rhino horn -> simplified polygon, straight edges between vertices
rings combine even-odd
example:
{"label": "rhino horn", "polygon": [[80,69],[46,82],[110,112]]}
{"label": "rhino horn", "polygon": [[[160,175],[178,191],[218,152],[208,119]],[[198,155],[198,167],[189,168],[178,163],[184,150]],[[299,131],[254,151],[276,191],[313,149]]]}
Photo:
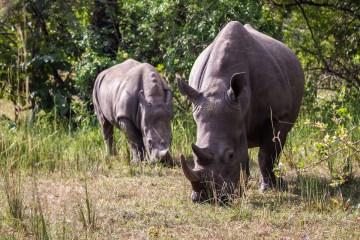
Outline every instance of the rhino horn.
{"label": "rhino horn", "polygon": [[195,104],[198,102],[201,95],[199,92],[190,86],[184,81],[181,79],[179,75],[176,75],[176,78],[177,84],[179,88],[181,94],[186,96],[190,102],[191,101],[194,105]]}
{"label": "rhino horn", "polygon": [[181,155],[181,166],[185,176],[190,182],[198,182],[200,181],[200,177],[198,173],[190,168],[185,160],[185,159],[184,155]]}
{"label": "rhino horn", "polygon": [[199,162],[203,165],[205,165],[211,162],[212,158],[212,156],[206,148],[201,148],[194,144],[192,144],[192,149],[194,153],[197,157]]}

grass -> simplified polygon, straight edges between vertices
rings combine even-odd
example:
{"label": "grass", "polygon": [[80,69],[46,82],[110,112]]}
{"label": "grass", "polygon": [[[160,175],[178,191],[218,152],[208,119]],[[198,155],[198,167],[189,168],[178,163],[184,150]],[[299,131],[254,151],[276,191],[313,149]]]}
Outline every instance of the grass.
{"label": "grass", "polygon": [[[96,227],[91,231],[83,226],[83,222],[79,217],[78,210],[78,203],[84,201],[85,191],[82,177],[73,176],[65,179],[59,174],[53,174],[38,178],[38,190],[42,205],[44,218],[51,236],[61,235],[64,228],[68,239],[107,239],[111,238],[124,239],[160,238],[165,239],[229,239],[266,237],[267,238],[302,238],[307,235],[310,239],[332,238],[337,239],[357,239],[360,233],[359,225],[360,217],[358,208],[354,205],[347,209],[326,198],[322,202],[316,199],[323,196],[321,192],[315,196],[310,196],[303,194],[270,192],[265,195],[257,193],[257,181],[252,181],[246,198],[236,200],[231,207],[219,207],[208,204],[203,205],[193,204],[189,199],[189,186],[178,169],[162,169],[163,177],[156,173],[141,174],[135,177],[124,176],[113,169],[109,174],[93,173],[87,178],[88,190],[96,212]],[[19,231],[9,222],[5,222],[0,229],[1,236],[11,236],[12,231]],[[25,205],[31,205],[31,189],[25,193]],[[350,186],[355,191],[359,191],[359,179]],[[30,188],[31,180],[24,178],[24,188]],[[18,239],[27,238],[27,232],[18,233]],[[6,211],[6,206],[2,205],[1,212]],[[319,203],[323,203],[325,207],[318,206]],[[24,223],[29,221],[25,215]]]}
{"label": "grass", "polygon": [[[126,143],[123,135],[118,133],[116,137],[119,155],[111,158],[105,156],[105,151],[100,131],[97,127],[84,127],[72,132],[67,126],[51,124],[51,126],[41,123],[30,129],[23,126],[14,127],[6,121],[0,122],[0,164],[2,171],[0,179],[0,239],[240,239],[360,239],[360,172],[359,159],[352,162],[352,178],[344,185],[331,186],[331,177],[326,161],[300,172],[303,166],[309,166],[320,159],[313,146],[321,134],[300,120],[299,124],[290,135],[281,160],[283,167],[281,173],[289,183],[289,190],[285,192],[271,191],[261,195],[258,191],[259,181],[259,172],[256,160],[257,149],[250,150],[252,177],[248,184],[243,197],[235,199],[230,206],[224,207],[208,204],[194,204],[189,200],[190,184],[183,175],[180,168],[166,168],[159,165],[129,165]],[[175,118],[173,125],[173,141],[172,154],[178,160],[181,152],[191,155],[190,143],[194,141],[194,126],[191,120],[186,121]]]}
{"label": "grass", "polygon": [[[79,206],[79,216],[81,221],[84,228],[87,229],[95,230],[96,228],[96,211],[93,202],[90,198],[90,196],[88,190],[87,183],[85,180],[84,189],[85,193],[84,194],[84,200],[85,204],[80,203]],[[83,206],[84,204],[85,206],[85,207]]]}
{"label": "grass", "polygon": [[23,219],[24,208],[23,203],[23,191],[21,181],[21,177],[20,175],[14,176],[9,176],[9,173],[5,172],[4,171],[3,177],[4,175],[4,192],[6,196],[6,200],[7,200],[10,217],[17,223],[17,222],[21,222]]}

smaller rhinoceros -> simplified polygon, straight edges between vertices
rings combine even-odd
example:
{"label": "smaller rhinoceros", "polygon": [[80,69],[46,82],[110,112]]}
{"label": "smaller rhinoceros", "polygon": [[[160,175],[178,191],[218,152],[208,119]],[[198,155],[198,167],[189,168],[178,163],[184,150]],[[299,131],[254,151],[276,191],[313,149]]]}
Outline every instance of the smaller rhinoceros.
{"label": "smaller rhinoceros", "polygon": [[109,155],[115,154],[114,139],[114,125],[124,131],[129,143],[132,156],[132,162],[135,163],[144,160],[146,156],[149,161],[153,162],[157,160],[169,164],[172,160],[169,151],[171,139],[172,94],[167,84],[153,66],[147,63],[141,63],[132,59],[129,59],[122,63],[114,66],[103,71],[98,75],[94,85],[93,94],[93,100],[94,108],[102,129],[107,149]]}

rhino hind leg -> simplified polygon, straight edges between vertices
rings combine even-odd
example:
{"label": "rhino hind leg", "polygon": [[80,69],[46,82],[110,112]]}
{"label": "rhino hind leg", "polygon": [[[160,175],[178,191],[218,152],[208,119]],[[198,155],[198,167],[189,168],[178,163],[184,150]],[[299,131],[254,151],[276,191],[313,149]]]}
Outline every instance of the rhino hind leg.
{"label": "rhino hind leg", "polygon": [[107,154],[110,156],[116,155],[116,152],[114,142],[114,126],[108,121],[106,120],[101,123],[102,127],[103,134],[105,142]]}
{"label": "rhino hind leg", "polygon": [[280,178],[276,178],[274,171],[274,168],[278,162],[281,153],[283,148],[286,141],[286,137],[288,132],[288,129],[279,130],[277,127],[275,132],[271,127],[265,133],[262,138],[263,140],[260,146],[258,157],[258,160],[261,173],[261,182],[260,191],[263,192],[271,188],[275,188],[276,187],[280,190],[286,190],[286,184],[284,180]]}

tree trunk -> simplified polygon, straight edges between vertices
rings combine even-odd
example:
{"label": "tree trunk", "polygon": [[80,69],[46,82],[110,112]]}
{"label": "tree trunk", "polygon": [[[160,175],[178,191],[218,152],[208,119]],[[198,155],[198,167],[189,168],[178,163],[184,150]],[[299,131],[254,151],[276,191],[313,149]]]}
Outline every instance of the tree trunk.
{"label": "tree trunk", "polygon": [[113,59],[117,58],[116,57],[117,51],[121,42],[121,35],[119,29],[119,22],[117,18],[118,12],[118,5],[117,1],[113,0],[94,0],[94,8],[92,14],[91,23],[90,28],[98,42],[97,46],[92,47],[94,51],[101,55],[109,56]]}

